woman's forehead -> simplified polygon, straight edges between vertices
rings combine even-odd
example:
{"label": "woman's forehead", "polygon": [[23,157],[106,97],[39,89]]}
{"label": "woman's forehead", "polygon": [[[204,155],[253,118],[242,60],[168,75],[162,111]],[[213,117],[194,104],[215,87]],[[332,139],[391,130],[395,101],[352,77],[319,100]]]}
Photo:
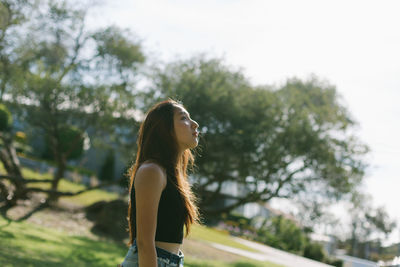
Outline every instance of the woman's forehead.
{"label": "woman's forehead", "polygon": [[186,114],[188,115],[189,114],[187,110],[183,107],[178,105],[175,105],[174,113],[178,115],[183,114],[181,113]]}

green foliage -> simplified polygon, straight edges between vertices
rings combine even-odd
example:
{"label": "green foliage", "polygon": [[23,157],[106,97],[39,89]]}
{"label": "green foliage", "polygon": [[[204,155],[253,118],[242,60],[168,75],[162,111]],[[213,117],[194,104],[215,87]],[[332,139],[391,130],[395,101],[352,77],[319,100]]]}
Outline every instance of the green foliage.
{"label": "green foliage", "polygon": [[15,141],[21,144],[26,144],[27,142],[27,138],[25,133],[20,131],[17,131],[15,134]]}
{"label": "green foliage", "polygon": [[114,180],[115,159],[114,151],[113,150],[109,150],[106,156],[100,171],[99,176],[98,176],[100,180],[105,181],[109,181]]}
{"label": "green foliage", "polygon": [[255,236],[255,240],[266,244],[276,248],[300,255],[317,261],[324,262],[331,265],[341,267],[343,263],[342,261],[328,258],[321,244],[311,241],[307,236],[307,228],[306,231],[295,224],[292,220],[284,218],[283,216],[277,216],[265,220],[263,225],[257,230],[257,235]]}
{"label": "green foliage", "polygon": [[[58,172],[54,173],[54,180],[58,181],[63,175],[67,159],[78,158],[82,153],[81,138],[76,147],[66,147],[73,133],[63,125],[72,125],[84,133],[89,129],[96,131],[95,138],[102,141],[91,140],[95,144],[101,144],[105,142],[123,143],[120,150],[128,158],[134,150],[133,132],[137,131],[137,124],[132,115],[132,110],[135,106],[135,84],[138,74],[137,68],[144,62],[145,58],[140,45],[129,31],[123,31],[116,27],[110,27],[105,30],[88,31],[84,21],[88,9],[81,3],[73,3],[69,1],[39,1],[27,19],[27,24],[15,24],[15,36],[5,35],[4,43],[10,44],[5,57],[1,57],[0,68],[7,66],[7,76],[0,76],[2,95],[5,91],[10,94],[12,104],[17,107],[19,120],[25,122],[33,129],[41,130],[48,139],[45,157],[52,158],[57,157]],[[10,5],[10,12],[16,12],[17,5]],[[26,105],[25,99],[36,105]],[[121,131],[115,129],[126,128],[130,129]]]}
{"label": "green foliage", "polygon": [[300,254],[302,253],[307,243],[307,239],[301,228],[300,228],[292,221],[281,216],[276,216],[269,219],[265,225],[258,230],[258,240],[264,243],[273,247],[292,252]]}
{"label": "green foliage", "polygon": [[320,244],[316,243],[308,243],[305,247],[304,249],[303,256],[314,260],[322,262],[325,258],[325,254],[324,253],[323,248]]}
{"label": "green foliage", "polygon": [[[0,43],[7,43],[8,41],[6,37],[7,34],[11,34],[6,32],[7,31],[11,32],[14,26],[19,26],[26,22],[32,7],[34,4],[35,0],[26,0],[22,1],[18,0],[2,0],[0,3],[0,36],[3,36],[0,39]],[[0,45],[0,51],[5,47]],[[0,61],[4,60],[2,58]]]}
{"label": "green foliage", "polygon": [[111,64],[114,60],[114,63],[119,71],[126,69],[137,67],[137,64],[144,63],[145,59],[144,55],[141,51],[140,45],[131,42],[125,37],[123,32],[118,28],[114,26],[111,26],[94,34],[93,37],[98,43],[97,50],[98,55],[102,58],[109,61]]}
{"label": "green foliage", "polygon": [[337,267],[343,267],[343,260],[331,258],[325,258],[324,263]]}
{"label": "green foliage", "polygon": [[64,125],[58,130],[57,137],[57,144],[52,143],[50,138],[46,138],[46,149],[44,157],[48,159],[54,159],[54,155],[53,150],[55,147],[58,151],[58,153],[61,153],[67,156],[67,159],[74,159],[78,158],[83,154],[84,144],[84,136],[81,130],[73,126]]}
{"label": "green foliage", "polygon": [[365,218],[371,225],[373,227],[375,231],[378,231],[382,233],[387,236],[389,234],[395,229],[397,224],[395,220],[392,219],[386,210],[384,206],[374,209],[370,209],[368,213],[365,214]]}
{"label": "green foliage", "polygon": [[32,148],[28,143],[27,137],[25,133],[21,131],[17,131],[15,134],[14,139],[15,142],[13,144],[15,148],[17,153],[19,153],[19,157],[20,156],[24,154],[33,152],[32,151]]}
{"label": "green foliage", "polygon": [[[202,156],[196,159],[198,177],[206,177],[207,181],[198,181],[195,188],[202,200],[200,204],[203,210],[212,213],[227,212],[238,206],[251,202],[267,201],[274,197],[298,198],[307,202],[315,201],[319,197],[326,199],[337,199],[347,194],[361,182],[365,165],[361,157],[367,152],[367,147],[350,134],[353,122],[346,108],[342,104],[334,86],[313,77],[305,81],[290,78],[282,87],[252,86],[241,70],[234,70],[218,59],[207,59],[204,55],[186,60],[174,62],[154,71],[153,78],[153,87],[143,101],[147,107],[156,101],[170,97],[181,100],[191,114],[192,118],[200,123],[201,136],[199,149]],[[236,182],[248,193],[228,207],[216,208],[216,200],[223,197],[220,192],[224,182]],[[213,193],[209,193],[206,187],[213,183],[217,185]]]}
{"label": "green foliage", "polygon": [[240,236],[247,239],[253,239],[256,235],[256,230],[254,226],[253,227],[252,219],[250,219],[234,212],[232,212],[228,214],[224,213],[219,215],[221,216],[216,216],[215,220],[219,222],[218,224],[218,228],[222,228],[228,232],[232,235],[236,236]]}
{"label": "green foliage", "polygon": [[12,116],[10,112],[6,106],[2,104],[0,104],[0,131],[7,131],[11,129],[13,121]]}
{"label": "green foliage", "polygon": [[[389,235],[396,227],[396,221],[392,218],[390,216],[384,207],[374,207],[371,202],[371,197],[366,194],[358,192],[354,192],[351,201],[351,206],[349,210],[349,213],[351,217],[351,237],[346,241],[348,253],[353,256],[372,259],[374,250],[378,252],[382,249],[381,241]],[[373,253],[368,253],[370,251]]]}

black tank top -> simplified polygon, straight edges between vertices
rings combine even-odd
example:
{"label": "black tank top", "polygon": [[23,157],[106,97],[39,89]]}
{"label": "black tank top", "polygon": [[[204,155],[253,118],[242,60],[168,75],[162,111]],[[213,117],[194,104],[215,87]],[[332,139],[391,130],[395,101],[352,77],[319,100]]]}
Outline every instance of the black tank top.
{"label": "black tank top", "polygon": [[[182,244],[183,237],[184,217],[185,208],[183,202],[182,198],[178,190],[175,185],[176,181],[175,177],[171,175],[167,175],[167,184],[162,192],[158,208],[157,221],[156,233],[155,237],[155,241],[158,241],[174,243],[178,243]],[[136,238],[136,207],[135,192],[135,188],[133,185],[131,192],[131,205],[132,209],[131,214],[131,219],[132,225],[134,230],[133,237]]]}

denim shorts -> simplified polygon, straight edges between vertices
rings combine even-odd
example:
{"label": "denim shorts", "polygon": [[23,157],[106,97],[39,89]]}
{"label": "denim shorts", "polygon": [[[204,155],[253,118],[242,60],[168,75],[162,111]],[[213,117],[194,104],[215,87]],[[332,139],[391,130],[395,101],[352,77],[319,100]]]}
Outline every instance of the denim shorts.
{"label": "denim shorts", "polygon": [[[158,247],[156,247],[157,259],[157,266],[160,267],[183,267],[184,260],[184,256],[182,252],[180,250],[178,255]],[[138,258],[139,260],[138,253],[138,249],[136,243],[136,239],[133,244],[130,247],[121,266],[122,267],[138,267]]]}

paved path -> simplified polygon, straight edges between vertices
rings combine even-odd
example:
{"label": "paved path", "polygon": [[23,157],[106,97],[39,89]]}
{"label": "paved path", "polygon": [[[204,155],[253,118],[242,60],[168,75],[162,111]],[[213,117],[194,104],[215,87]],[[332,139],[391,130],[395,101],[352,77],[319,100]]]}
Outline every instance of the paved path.
{"label": "paved path", "polygon": [[213,243],[212,242],[212,246],[219,249],[260,261],[267,261],[278,264],[288,267],[332,267],[329,265],[296,255],[254,242],[235,237],[234,240],[247,246],[259,251],[258,253],[235,248],[219,244]]}

